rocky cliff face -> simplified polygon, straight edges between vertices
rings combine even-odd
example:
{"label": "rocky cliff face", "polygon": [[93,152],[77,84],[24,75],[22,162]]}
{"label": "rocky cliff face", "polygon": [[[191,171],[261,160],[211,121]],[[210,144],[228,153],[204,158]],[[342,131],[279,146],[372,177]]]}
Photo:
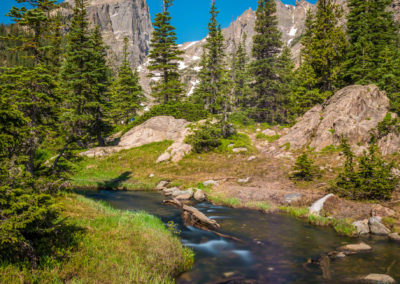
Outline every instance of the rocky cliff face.
{"label": "rocky cliff face", "polygon": [[[110,64],[114,67],[118,66],[122,59],[123,43],[124,38],[128,36],[129,42],[128,52],[130,52],[129,59],[133,66],[138,66],[144,62],[149,50],[149,42],[151,34],[153,30],[148,6],[145,0],[89,0],[87,3],[88,16],[91,26],[98,25],[101,27],[103,38],[106,45],[110,47],[108,54]],[[69,8],[63,8],[62,13],[69,18],[72,17],[72,10]],[[75,0],[66,0],[65,3],[72,7]]]}

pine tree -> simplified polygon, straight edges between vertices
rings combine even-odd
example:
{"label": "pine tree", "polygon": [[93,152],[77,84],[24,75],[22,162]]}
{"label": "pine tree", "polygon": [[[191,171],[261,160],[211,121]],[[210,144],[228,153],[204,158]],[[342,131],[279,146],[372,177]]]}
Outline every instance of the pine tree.
{"label": "pine tree", "polygon": [[277,68],[278,57],[282,47],[281,34],[278,28],[278,20],[276,14],[276,3],[272,0],[259,0],[256,14],[255,35],[253,38],[253,48],[252,53],[255,60],[251,63],[252,72],[255,81],[254,88],[256,95],[254,104],[256,109],[254,114],[257,121],[274,122],[281,122],[279,111],[282,109],[282,98],[279,92],[279,81],[276,68]]}
{"label": "pine tree", "polygon": [[[179,50],[176,41],[177,39],[175,29],[171,24],[171,20],[172,18],[168,10],[173,5],[173,0],[163,0],[163,12],[157,14],[153,23],[154,29],[151,39],[149,56],[150,62],[148,69],[151,71],[149,77],[153,79],[156,78],[158,81],[153,82],[152,91],[153,96],[165,104],[171,101],[179,101],[184,89],[180,80],[179,67],[179,62],[183,60],[180,56],[183,52]],[[158,73],[153,72],[158,70]]]}
{"label": "pine tree", "polygon": [[88,29],[87,14],[85,4],[85,0],[75,0],[74,14],[71,23],[67,39],[65,58],[61,76],[64,91],[67,95],[63,121],[65,121],[66,145],[77,143],[83,148],[96,139],[99,145],[104,145],[103,135],[109,128],[105,120],[104,111],[109,100],[107,98],[109,79],[109,71],[106,65],[106,50],[102,41],[100,32],[98,27],[90,34]]}
{"label": "pine tree", "polygon": [[131,118],[137,115],[137,111],[141,108],[141,104],[145,99],[142,88],[139,82],[139,75],[136,69],[133,73],[128,58],[128,38],[124,38],[123,61],[118,71],[118,75],[112,84],[110,89],[111,101],[111,116],[115,124],[123,122],[123,124],[128,123]]}
{"label": "pine tree", "polygon": [[345,76],[346,83],[351,84],[360,84],[381,83],[380,86],[384,87],[391,84],[385,80],[380,82],[382,75],[388,76],[393,75],[394,67],[397,38],[398,38],[396,25],[394,21],[393,12],[387,8],[394,2],[391,0],[364,1],[360,0],[350,0],[348,6],[350,11],[347,17],[347,33],[349,40],[349,47],[347,53]]}
{"label": "pine tree", "polygon": [[232,76],[232,81],[234,85],[233,94],[233,98],[234,100],[233,105],[239,109],[248,107],[251,99],[252,93],[250,86],[250,76],[248,68],[249,59],[246,52],[246,44],[245,46],[247,36],[248,35],[244,34],[243,38],[234,54],[232,61],[232,66],[231,70]]}
{"label": "pine tree", "polygon": [[317,4],[317,10],[314,16],[310,10],[307,15],[305,35],[302,41],[304,47],[302,50],[302,59],[304,63],[309,65],[313,70],[317,80],[316,87],[323,92],[327,91],[332,92],[340,85],[340,77],[343,66],[343,59],[345,55],[346,45],[346,39],[344,31],[339,25],[339,20],[342,16],[342,9],[332,0],[320,0]]}
{"label": "pine tree", "polygon": [[49,39],[53,37],[55,33],[54,28],[55,18],[50,15],[50,11],[56,7],[55,0],[36,0],[32,1],[24,0],[17,0],[22,4],[28,4],[30,9],[13,7],[8,15],[13,18],[17,25],[26,30],[18,36],[10,34],[5,39],[18,42],[14,48],[15,50],[25,52],[31,56],[32,62],[32,66],[20,66],[7,68],[3,70],[0,80],[4,87],[4,91],[9,96],[9,100],[16,104],[18,108],[28,120],[29,134],[26,143],[26,147],[24,150],[27,157],[25,165],[30,174],[34,177],[36,168],[40,167],[40,165],[35,165],[35,157],[37,151],[50,131],[54,130],[58,114],[58,107],[60,100],[57,91],[57,82],[54,77],[51,69],[46,60],[51,52],[54,48]]}
{"label": "pine tree", "polygon": [[205,108],[214,114],[220,113],[228,107],[229,101],[227,101],[229,96],[228,75],[225,61],[226,57],[224,49],[224,39],[221,28],[217,21],[217,17],[219,13],[216,6],[216,1],[213,1],[210,9],[210,21],[208,25],[208,36],[205,44],[203,47],[203,53],[200,66],[203,67],[199,73],[199,78],[200,82],[195,89],[193,97],[205,106]]}

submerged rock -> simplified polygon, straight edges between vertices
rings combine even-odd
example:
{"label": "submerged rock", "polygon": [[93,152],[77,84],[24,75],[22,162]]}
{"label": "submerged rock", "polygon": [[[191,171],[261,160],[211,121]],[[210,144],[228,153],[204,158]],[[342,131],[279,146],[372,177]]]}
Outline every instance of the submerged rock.
{"label": "submerged rock", "polygon": [[367,283],[376,283],[385,284],[396,283],[396,282],[391,276],[384,274],[370,274],[362,278],[363,281]]}
{"label": "submerged rock", "polygon": [[370,231],[372,234],[379,235],[386,235],[390,234],[391,231],[384,225],[381,222],[381,218],[379,217],[371,217],[369,220],[369,225]]}
{"label": "submerged rock", "polygon": [[368,219],[363,220],[357,221],[352,224],[356,229],[358,234],[361,235],[365,234],[369,234],[370,232],[368,221]]}
{"label": "submerged rock", "polygon": [[368,245],[362,242],[358,244],[349,244],[338,248],[338,251],[349,252],[359,252],[368,251],[372,250],[371,246]]}
{"label": "submerged rock", "polygon": [[400,243],[400,235],[397,233],[392,233],[388,235],[389,238],[394,241],[399,241]]}

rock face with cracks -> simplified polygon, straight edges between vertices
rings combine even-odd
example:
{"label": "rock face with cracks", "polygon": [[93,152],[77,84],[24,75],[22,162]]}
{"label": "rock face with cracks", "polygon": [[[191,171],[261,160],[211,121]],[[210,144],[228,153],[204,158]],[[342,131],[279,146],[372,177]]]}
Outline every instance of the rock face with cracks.
{"label": "rock face with cracks", "polygon": [[98,147],[82,153],[80,154],[81,156],[96,157],[100,157],[121,151],[160,141],[171,140],[175,142],[167,149],[167,151],[158,158],[158,162],[170,160],[176,162],[183,158],[188,153],[191,151],[191,146],[183,142],[190,130],[187,127],[189,123],[185,120],[181,119],[176,119],[171,116],[160,116],[156,117],[153,117],[142,124],[133,128],[121,137],[118,145],[110,147]]}
{"label": "rock face with cracks", "polygon": [[[341,137],[345,136],[353,147],[358,147],[355,145],[366,145],[370,138],[371,131],[381,122],[388,112],[389,108],[389,100],[385,93],[374,85],[363,86],[359,85],[353,85],[341,89],[326,102],[322,105],[316,105],[298,120],[297,124],[292,127],[287,134],[278,140],[278,145],[283,146],[290,143],[290,149],[298,149],[308,146],[312,147],[319,151],[328,146],[334,145],[336,146],[340,145]],[[390,134],[379,141],[379,145],[384,155],[393,153],[399,150],[400,137],[394,134]],[[364,147],[361,147],[354,150],[359,150]]]}

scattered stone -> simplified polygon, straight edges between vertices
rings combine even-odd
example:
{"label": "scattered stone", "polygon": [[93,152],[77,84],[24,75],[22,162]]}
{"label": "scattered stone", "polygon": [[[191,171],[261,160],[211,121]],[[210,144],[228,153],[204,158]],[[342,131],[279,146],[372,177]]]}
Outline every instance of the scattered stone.
{"label": "scattered stone", "polygon": [[242,179],[238,179],[238,183],[243,183],[241,184],[248,183],[249,182],[251,178],[249,177]]}
{"label": "scattered stone", "polygon": [[188,200],[192,198],[193,194],[194,193],[186,192],[175,196],[174,197],[179,200]]}
{"label": "scattered stone", "polygon": [[241,153],[249,151],[248,150],[248,149],[244,147],[239,147],[241,148],[236,148],[232,149],[233,153]]}
{"label": "scattered stone", "polygon": [[397,233],[392,233],[388,235],[389,238],[394,241],[400,241],[400,235]]}
{"label": "scattered stone", "polygon": [[265,129],[267,130],[262,131],[263,134],[267,136],[274,136],[278,134],[275,132],[276,131],[269,129]]}
{"label": "scattered stone", "polygon": [[256,159],[256,156],[251,156],[246,160],[248,161],[252,161]]}
{"label": "scattered stone", "polygon": [[234,146],[234,144],[230,144],[229,143],[228,148],[233,148]]}
{"label": "scattered stone", "polygon": [[217,186],[219,185],[218,181],[213,180],[209,180],[204,182],[203,181],[203,185],[207,187],[210,186]]}
{"label": "scattered stone", "polygon": [[165,188],[169,183],[168,181],[161,181],[157,184],[156,188],[157,190],[161,190]]}
{"label": "scattered stone", "polygon": [[382,217],[394,216],[395,215],[395,211],[389,208],[383,206],[379,204],[375,204],[371,210],[371,214],[370,212],[371,217],[379,216]]}
{"label": "scattered stone", "polygon": [[301,200],[301,199],[303,196],[303,194],[299,193],[291,193],[293,194],[289,194],[285,195],[284,199],[286,203],[290,204],[297,201]]}
{"label": "scattered stone", "polygon": [[201,202],[205,200],[206,199],[206,195],[205,194],[202,190],[198,189],[197,188],[194,194],[194,196],[193,196],[196,201]]}
{"label": "scattered stone", "polygon": [[262,129],[258,128],[257,127],[256,132],[260,132],[261,130]]}
{"label": "scattered stone", "polygon": [[358,234],[361,235],[365,234],[369,234],[370,232],[368,221],[368,219],[364,219],[364,220],[357,221],[352,224],[356,229]]}
{"label": "scattered stone", "polygon": [[309,209],[309,213],[315,215],[320,215],[321,210],[322,210],[326,201],[330,198],[334,196],[334,194],[329,194],[327,195],[313,203]]}
{"label": "scattered stone", "polygon": [[182,191],[177,187],[173,187],[171,188],[166,188],[162,189],[163,193],[168,196],[170,195],[174,195],[174,193]]}
{"label": "scattered stone", "polygon": [[343,246],[339,248],[338,247],[338,251],[347,252],[360,252],[372,250],[372,248],[368,245],[362,242],[358,244],[351,244]]}
{"label": "scattered stone", "polygon": [[366,276],[361,279],[365,281],[368,283],[376,283],[385,284],[396,283],[396,281],[391,277],[387,275],[383,274],[370,274]]}
{"label": "scattered stone", "polygon": [[166,153],[161,154],[158,158],[156,162],[157,163],[165,162],[171,159],[171,154],[168,152],[164,152]]}
{"label": "scattered stone", "polygon": [[149,177],[149,178],[153,178],[155,175],[154,174],[150,174]]}
{"label": "scattered stone", "polygon": [[391,231],[381,223],[381,218],[379,217],[371,217],[369,220],[369,225],[370,231],[372,234],[379,235],[386,235],[390,234]]}

